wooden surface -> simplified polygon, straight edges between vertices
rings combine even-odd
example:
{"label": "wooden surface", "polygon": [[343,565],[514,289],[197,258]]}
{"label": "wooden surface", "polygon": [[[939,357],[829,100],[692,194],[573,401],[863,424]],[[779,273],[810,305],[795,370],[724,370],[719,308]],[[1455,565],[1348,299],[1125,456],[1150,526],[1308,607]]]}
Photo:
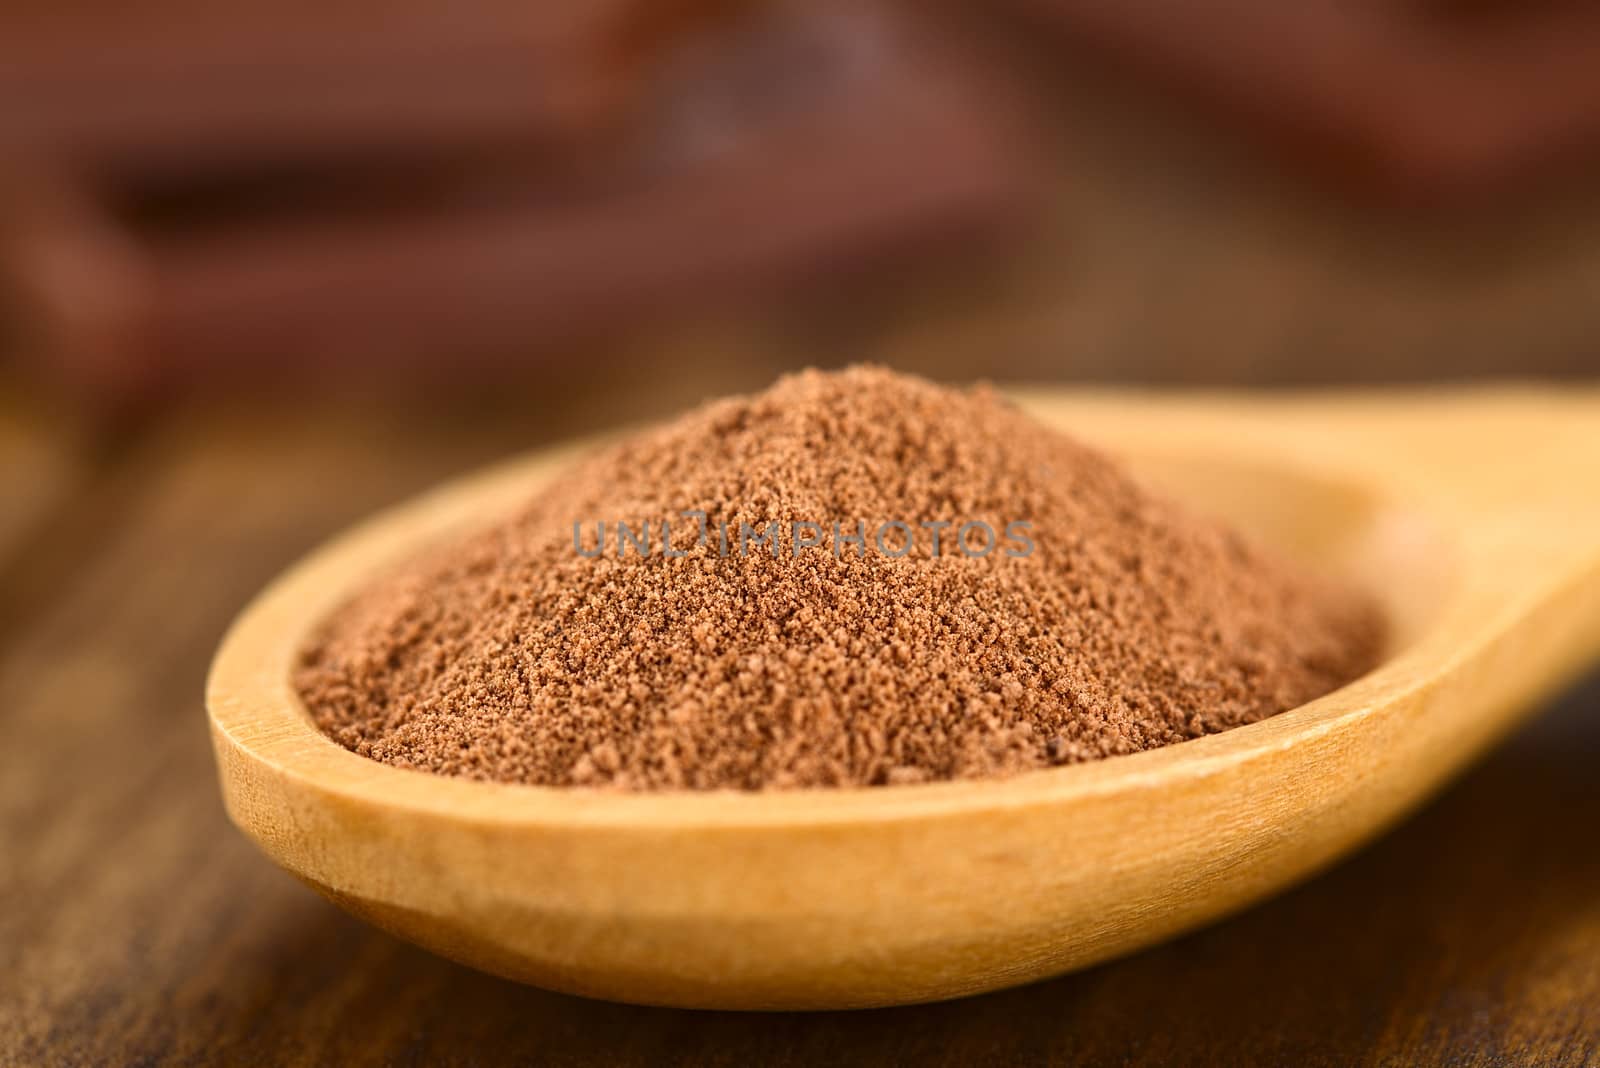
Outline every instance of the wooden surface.
{"label": "wooden surface", "polygon": [[1148,477],[1327,573],[1344,569],[1376,591],[1395,622],[1391,655],[1357,683],[1265,722],[1158,751],[987,782],[940,783],[890,789],[632,795],[477,783],[386,768],[335,745],[313,727],[290,683],[299,653],[326,616],[398,558],[507,513],[573,461],[573,447],[538,452],[443,487],[340,538],[274,583],[233,626],[209,673],[207,701],[229,815],[275,861],[362,918],[442,955],[542,987],[634,1003],[708,1009],[841,1009],[933,1002],[1062,974],[1174,936],[1301,879],[1393,822],[1518,721],[1533,701],[1600,655],[1600,498],[1572,495],[1573,485],[1600,485],[1600,394],[1523,390],[1296,398],[1092,393],[1052,388],[1026,394],[1032,414],[1135,460]]}
{"label": "wooden surface", "polygon": [[581,403],[552,427],[512,418],[463,422],[189,415],[95,460],[71,493],[0,561],[0,858],[0,1064],[310,1063],[367,1064],[611,1063],[1057,1063],[1582,1065],[1600,1063],[1600,802],[1600,686],[1578,688],[1399,830],[1331,872],[1271,903],[1175,943],[1056,981],[938,1006],[806,1016],[713,1014],[630,1008],[543,993],[454,966],[348,918],[262,857],[223,817],[201,703],[201,678],[221,630],[250,594],[287,563],[348,521],[448,474],[567,431],[587,415]]}

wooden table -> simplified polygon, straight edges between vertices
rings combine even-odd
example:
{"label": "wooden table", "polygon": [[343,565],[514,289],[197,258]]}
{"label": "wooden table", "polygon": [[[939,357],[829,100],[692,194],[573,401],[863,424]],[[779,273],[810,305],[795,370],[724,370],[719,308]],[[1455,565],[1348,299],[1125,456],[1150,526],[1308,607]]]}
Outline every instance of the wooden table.
{"label": "wooden table", "polygon": [[[1371,1064],[1600,1065],[1600,679],[1571,694],[1395,833],[1313,882],[1230,921],[1131,958],[1039,985],[948,1004],[872,1012],[783,1016],[678,1012],[590,1002],[517,986],[439,960],[352,920],[270,864],[227,824],[218,801],[201,702],[202,675],[222,628],[247,598],[285,564],[349,520],[441,477],[597,419],[596,401],[570,400],[559,419],[530,395],[526,419],[514,401],[493,417],[387,412],[188,411],[110,448],[87,449],[14,414],[0,423],[0,477],[7,497],[0,551],[0,1064],[181,1064],[798,1063]],[[638,411],[676,407],[694,387],[660,382]]]}

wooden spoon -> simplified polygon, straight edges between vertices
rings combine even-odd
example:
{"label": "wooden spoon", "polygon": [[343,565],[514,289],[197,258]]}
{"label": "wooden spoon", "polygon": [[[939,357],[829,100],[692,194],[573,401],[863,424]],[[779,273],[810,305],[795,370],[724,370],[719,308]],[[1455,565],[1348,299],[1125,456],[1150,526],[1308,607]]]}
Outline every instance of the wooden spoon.
{"label": "wooden spoon", "polygon": [[208,683],[208,703],[225,804],[233,820],[275,861],[342,906],[401,937],[485,970],[564,991],[641,1003],[722,1008],[841,1008],[938,1000],[1029,981],[1123,954],[1236,910],[1325,866],[1417,805],[1600,650],[1600,391],[1508,390],[1261,398],[1032,391],[1018,396],[1042,421],[1116,450],[1147,478],[1313,564],[1363,581],[1386,603],[1397,637],[1387,661],[1339,691],[1260,723],[1159,750],[991,781],[843,790],[637,794],[486,784],[391,768],[346,751],[313,728],[288,679],[309,629],[393,559],[442,534],[493,517],[527,496],[575,455],[559,448],[448,486],[359,527],[288,572],[246,609],[221,646]]}

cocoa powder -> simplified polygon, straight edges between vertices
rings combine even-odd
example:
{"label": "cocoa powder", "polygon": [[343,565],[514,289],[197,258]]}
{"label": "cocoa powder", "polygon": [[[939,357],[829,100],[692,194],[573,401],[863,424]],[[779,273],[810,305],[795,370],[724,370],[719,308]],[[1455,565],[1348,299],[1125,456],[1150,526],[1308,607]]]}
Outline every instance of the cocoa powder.
{"label": "cocoa powder", "polygon": [[482,780],[637,790],[857,786],[985,777],[1136,752],[1248,724],[1317,697],[1368,670],[1379,656],[1385,630],[1375,605],[1363,595],[1302,571],[1231,531],[1146,491],[1103,454],[1037,424],[985,387],[960,392],[874,368],[791,375],[762,395],[722,400],[603,451],[538,493],[516,515],[410,560],[344,606],[305,651],[294,681],[317,725],[345,747],[387,764]]}

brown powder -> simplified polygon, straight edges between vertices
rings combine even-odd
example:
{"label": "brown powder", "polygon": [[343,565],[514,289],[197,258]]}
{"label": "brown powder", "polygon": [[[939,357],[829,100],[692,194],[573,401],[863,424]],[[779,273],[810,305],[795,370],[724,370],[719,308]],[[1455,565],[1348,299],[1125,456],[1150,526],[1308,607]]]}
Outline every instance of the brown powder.
{"label": "brown powder", "polygon": [[[1231,532],[1145,492],[1106,457],[1035,423],[985,388],[959,392],[869,367],[832,374],[803,372],[754,397],[721,400],[601,453],[542,491],[516,516],[409,563],[343,608],[306,652],[294,681],[318,725],[347,748],[389,764],[482,780],[631,789],[782,788],[906,783],[999,775],[1150,749],[1257,721],[1332,690],[1375,664],[1384,629],[1366,598],[1300,572]],[[987,522],[996,542],[986,556],[968,556],[953,543],[959,525]],[[900,558],[879,550],[875,533],[887,521],[907,523],[915,538]],[[648,522],[651,555],[617,551],[616,520],[636,534]],[[758,534],[777,520],[776,546],[738,542],[741,521]],[[820,545],[794,547],[795,521],[819,524]],[[661,521],[669,521],[678,558],[662,554]],[[698,544],[689,509],[708,515],[705,544]],[[928,523],[946,522],[937,557]],[[971,527],[965,544],[975,553],[988,539]],[[904,533],[889,528],[883,545],[898,552]],[[863,522],[865,546],[832,538],[854,534]]]}

